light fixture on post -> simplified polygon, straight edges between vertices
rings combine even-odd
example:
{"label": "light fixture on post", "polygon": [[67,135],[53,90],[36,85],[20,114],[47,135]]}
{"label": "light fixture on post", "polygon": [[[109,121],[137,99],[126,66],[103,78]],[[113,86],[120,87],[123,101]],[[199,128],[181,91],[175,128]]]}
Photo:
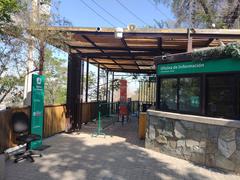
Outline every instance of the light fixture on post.
{"label": "light fixture on post", "polygon": [[123,28],[118,27],[118,28],[115,29],[115,38],[118,39],[119,39],[123,38]]}

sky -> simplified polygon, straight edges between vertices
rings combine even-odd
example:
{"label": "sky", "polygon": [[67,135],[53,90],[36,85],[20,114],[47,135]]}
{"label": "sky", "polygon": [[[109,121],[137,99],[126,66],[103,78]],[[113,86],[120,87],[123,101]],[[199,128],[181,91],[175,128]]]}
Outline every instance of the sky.
{"label": "sky", "polygon": [[[124,23],[126,25],[130,24],[134,24],[138,27],[143,27],[148,25],[152,26],[155,24],[154,19],[160,20],[164,20],[173,19],[173,16],[169,8],[161,4],[157,6],[154,6],[154,0],[62,0],[59,6],[59,10],[61,15],[71,22],[72,22],[73,26],[90,27],[124,27]],[[137,18],[121,6],[118,1],[127,7],[130,11],[134,13],[138,18]],[[95,4],[94,1],[109,12],[107,13]],[[93,12],[96,11],[100,16]],[[103,19],[104,17],[107,21],[107,22]],[[111,17],[112,14],[115,18]],[[92,9],[88,8],[91,7]],[[99,17],[102,16],[103,18]]]}
{"label": "sky", "polygon": [[[58,6],[60,16],[65,18],[72,23],[73,26],[84,27],[127,27],[127,25],[132,24],[136,25],[137,28],[140,28],[148,26],[153,26],[157,24],[154,21],[155,18],[157,21],[165,20],[163,21],[175,19],[171,12],[170,8],[162,4],[155,5],[154,0],[61,0],[61,2]],[[138,81],[133,81],[128,84],[128,92],[130,94],[136,91],[138,87]],[[97,68],[93,66],[90,66],[90,71],[97,72]],[[62,54],[61,57],[67,60],[67,54]],[[120,6],[121,2],[125,7]],[[53,0],[56,2],[58,0]]]}

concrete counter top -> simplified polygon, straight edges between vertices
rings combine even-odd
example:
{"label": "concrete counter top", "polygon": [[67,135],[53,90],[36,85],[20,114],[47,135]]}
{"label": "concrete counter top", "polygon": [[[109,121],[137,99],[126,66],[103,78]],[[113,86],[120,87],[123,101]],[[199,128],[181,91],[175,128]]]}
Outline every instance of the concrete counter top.
{"label": "concrete counter top", "polygon": [[223,126],[228,127],[240,128],[240,120],[226,119],[221,118],[217,118],[202,116],[192,115],[176,113],[162,111],[152,110],[151,109],[147,111],[148,115],[153,116],[170,118],[171,119],[181,120],[185,121],[201,123],[206,124]]}

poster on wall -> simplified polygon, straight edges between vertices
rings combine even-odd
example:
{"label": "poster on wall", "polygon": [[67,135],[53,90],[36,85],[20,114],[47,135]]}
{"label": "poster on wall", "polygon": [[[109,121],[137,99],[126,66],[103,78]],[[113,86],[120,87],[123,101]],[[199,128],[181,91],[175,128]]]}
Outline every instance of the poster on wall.
{"label": "poster on wall", "polygon": [[119,114],[122,115],[126,115],[128,114],[127,103],[128,105],[127,100],[127,80],[120,80],[120,99]]}
{"label": "poster on wall", "polygon": [[35,149],[39,148],[42,144],[43,127],[44,113],[44,87],[45,77],[41,75],[33,74],[32,77],[32,87],[31,114],[31,134],[41,135],[41,140],[35,141],[31,143],[30,147],[31,149]]}

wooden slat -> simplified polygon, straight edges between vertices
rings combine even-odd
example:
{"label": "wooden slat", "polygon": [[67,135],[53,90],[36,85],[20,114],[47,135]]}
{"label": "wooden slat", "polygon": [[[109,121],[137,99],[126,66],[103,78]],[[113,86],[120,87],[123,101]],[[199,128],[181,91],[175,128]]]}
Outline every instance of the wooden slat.
{"label": "wooden slat", "polygon": [[[50,106],[45,106],[44,111],[45,112],[44,117],[44,122],[43,137],[48,137],[61,132],[65,131],[66,125],[66,119],[65,115],[66,111],[66,106],[64,105],[54,105]],[[28,107],[24,108],[15,108],[2,111],[0,111],[0,153],[4,150],[10,147],[12,147],[16,145],[15,136],[13,132],[12,133],[11,120],[12,114],[15,112],[25,112],[29,117],[30,113],[30,109],[31,108]],[[97,114],[96,110],[97,104],[94,102],[90,103],[83,103],[83,122],[87,123],[95,118]]]}

